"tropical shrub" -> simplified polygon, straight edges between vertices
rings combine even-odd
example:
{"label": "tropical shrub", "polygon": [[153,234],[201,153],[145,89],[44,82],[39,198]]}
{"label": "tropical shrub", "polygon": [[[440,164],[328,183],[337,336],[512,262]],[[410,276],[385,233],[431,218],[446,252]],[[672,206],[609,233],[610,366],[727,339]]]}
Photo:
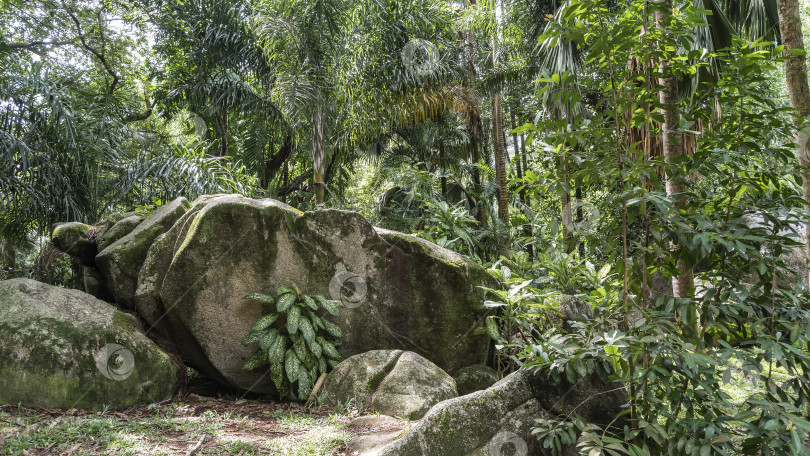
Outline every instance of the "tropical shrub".
{"label": "tropical shrub", "polygon": [[333,367],[342,359],[336,348],[341,343],[342,333],[338,325],[324,318],[324,312],[334,316],[339,315],[340,301],[326,299],[322,294],[303,295],[295,284],[291,282],[290,286],[282,286],[277,289],[276,297],[261,293],[246,294],[245,299],[261,302],[266,307],[275,306],[275,312],[271,312],[259,318],[242,341],[243,346],[258,344],[258,348],[253,356],[242,366],[246,370],[253,370],[269,363],[272,381],[283,397],[297,386],[297,399],[305,400],[310,393],[319,376],[326,373],[329,367]]}

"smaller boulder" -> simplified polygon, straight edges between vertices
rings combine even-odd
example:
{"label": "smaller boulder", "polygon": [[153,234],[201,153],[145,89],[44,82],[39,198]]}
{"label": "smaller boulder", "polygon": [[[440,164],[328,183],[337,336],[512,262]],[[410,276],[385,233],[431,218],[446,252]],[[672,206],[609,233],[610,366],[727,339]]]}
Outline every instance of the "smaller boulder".
{"label": "smaller boulder", "polygon": [[179,387],[181,376],[180,367],[143,333],[137,318],[119,311],[109,304],[78,290],[65,289],[26,279],[0,280],[0,398],[0,403],[48,408],[98,410],[105,408],[118,409],[170,399]]}
{"label": "smaller boulder", "polygon": [[97,241],[99,251],[103,250],[125,236],[132,232],[143,220],[139,215],[132,215],[121,220],[113,224],[108,225],[106,229],[102,235],[100,235]]}
{"label": "smaller boulder", "polygon": [[483,390],[488,388],[498,381],[498,373],[493,369],[484,365],[477,364],[465,367],[460,369],[454,373],[453,377],[456,383],[458,389],[459,395],[463,396],[474,392]]}
{"label": "smaller boulder", "polygon": [[91,267],[95,267],[95,258],[98,252],[97,242],[92,235],[93,227],[79,222],[70,222],[56,225],[52,233],[51,241],[58,249],[75,258],[79,261],[82,266]]}
{"label": "smaller boulder", "polygon": [[322,396],[324,403],[331,404],[343,403],[354,401],[359,408],[387,415],[405,417],[412,420],[419,419],[434,405],[442,401],[459,396],[454,381],[445,371],[416,353],[397,350],[375,350],[353,356],[340,363],[327,377]]}

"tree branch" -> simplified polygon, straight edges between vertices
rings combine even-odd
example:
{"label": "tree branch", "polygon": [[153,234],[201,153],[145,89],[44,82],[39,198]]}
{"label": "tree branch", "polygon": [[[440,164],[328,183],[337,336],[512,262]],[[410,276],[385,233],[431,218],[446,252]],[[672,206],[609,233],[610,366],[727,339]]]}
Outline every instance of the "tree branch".
{"label": "tree branch", "polygon": [[17,42],[19,43],[6,43],[6,46],[13,50],[18,49],[29,49],[42,46],[62,46],[74,44],[72,40],[70,41],[34,41],[27,43]]}
{"label": "tree branch", "polygon": [[62,0],[62,4],[69,16],[70,16],[76,27],[79,38],[83,48],[95,56],[100,62],[109,75],[113,78],[113,80],[107,92],[111,95],[119,82],[119,77],[116,71],[112,67],[103,52],[100,51],[88,43],[79,19],[63,0]]}
{"label": "tree branch", "polygon": [[300,189],[299,187],[303,182],[307,180],[314,170],[311,168],[305,172],[298,176],[291,182],[287,185],[280,188],[277,193],[276,197],[282,197],[287,195],[295,191]]}
{"label": "tree branch", "polygon": [[128,123],[145,120],[151,116],[153,112],[153,104],[146,93],[146,91],[144,88],[144,99],[146,104],[147,110],[141,113],[133,113],[126,116],[122,119],[122,123]]}

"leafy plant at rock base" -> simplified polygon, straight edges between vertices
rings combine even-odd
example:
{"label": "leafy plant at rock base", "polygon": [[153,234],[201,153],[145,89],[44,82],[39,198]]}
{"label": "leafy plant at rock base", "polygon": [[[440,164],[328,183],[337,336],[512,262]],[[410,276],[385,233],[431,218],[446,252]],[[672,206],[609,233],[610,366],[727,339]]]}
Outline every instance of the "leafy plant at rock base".
{"label": "leafy plant at rock base", "polygon": [[270,306],[275,305],[276,310],[261,317],[242,341],[243,345],[259,344],[257,351],[242,367],[246,370],[252,370],[269,363],[272,380],[281,395],[285,396],[297,382],[298,392],[297,397],[302,400],[306,399],[320,375],[326,373],[329,367],[334,367],[342,359],[336,348],[341,343],[342,333],[339,326],[318,315],[318,311],[324,311],[334,316],[339,315],[340,302],[327,299],[321,294],[308,295],[302,294],[296,285],[278,287],[276,297],[260,293],[246,294],[245,299],[257,301]]}

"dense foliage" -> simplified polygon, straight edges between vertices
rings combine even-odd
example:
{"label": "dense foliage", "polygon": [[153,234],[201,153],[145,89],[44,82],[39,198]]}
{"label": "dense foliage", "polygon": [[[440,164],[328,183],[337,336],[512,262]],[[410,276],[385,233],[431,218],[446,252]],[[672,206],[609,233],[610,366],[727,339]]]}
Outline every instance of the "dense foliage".
{"label": "dense foliage", "polygon": [[[573,382],[599,374],[627,393],[627,408],[611,425],[589,423],[574,414],[537,420],[536,435],[551,450],[573,442],[585,454],[808,454],[810,393],[808,289],[803,227],[808,215],[801,185],[809,170],[798,166],[795,143],[810,136],[786,99],[783,66],[788,54],[781,45],[776,1],[495,0],[491,2],[360,0],[94,0],[5,0],[0,15],[0,232],[6,275],[34,275],[33,241],[40,241],[54,222],[72,220],[94,223],[110,212],[143,208],[157,200],[224,192],[278,198],[303,210],[330,207],[358,210],[377,225],[412,233],[479,261],[503,284],[489,291],[487,330],[494,340],[500,372],[538,368]],[[261,345],[252,364],[270,361],[276,386],[285,391],[297,382],[299,399],[307,395],[339,335],[317,321],[318,304],[331,313],[329,301],[314,301],[286,287],[275,297],[256,294],[247,298],[278,305],[244,341]],[[561,302],[578,302],[581,313],[560,318]],[[739,378],[754,386],[730,394]]]}

